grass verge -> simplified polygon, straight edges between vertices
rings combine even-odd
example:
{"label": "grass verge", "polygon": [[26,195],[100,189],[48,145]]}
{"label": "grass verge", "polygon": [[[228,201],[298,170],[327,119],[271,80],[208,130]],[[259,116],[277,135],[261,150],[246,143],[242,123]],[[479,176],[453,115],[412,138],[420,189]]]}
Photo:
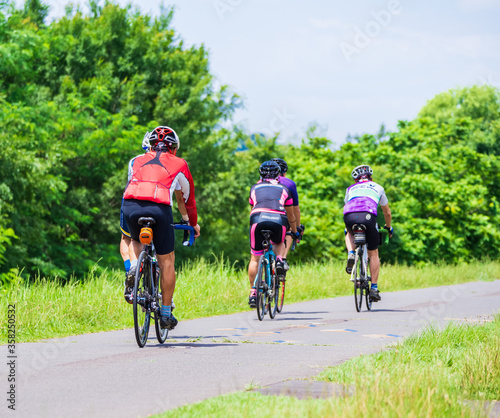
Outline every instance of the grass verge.
{"label": "grass verge", "polygon": [[305,417],[370,417],[375,416],[392,417],[451,416],[455,417],[486,416],[492,405],[489,401],[500,400],[500,314],[492,321],[480,325],[450,324],[442,332],[430,327],[409,337],[389,350],[374,355],[358,357],[336,367],[329,368],[319,375],[316,379],[355,386],[354,396],[302,400],[286,396],[267,396],[253,392],[242,392],[213,398],[206,401],[172,410],[157,416],[162,418],[173,417],[214,417],[223,416],[246,417],[298,416]]}
{"label": "grass verge", "polygon": [[[55,280],[40,279],[33,283],[26,283],[19,278],[11,284],[0,289],[0,310],[6,319],[7,304],[16,304],[16,332],[17,342],[27,342],[50,338],[133,327],[132,308],[123,299],[123,271],[105,271],[99,274],[93,269],[83,281],[72,280],[65,284]],[[249,284],[246,271],[238,270],[219,259],[212,262],[202,259],[184,265],[179,271],[175,296],[176,316],[181,320],[220,315],[248,310],[247,299]],[[500,278],[500,263],[492,261],[453,265],[430,265],[415,267],[383,265],[379,284],[382,292],[455,284],[481,280],[494,280]],[[288,274],[286,303],[349,295],[353,292],[342,262],[332,262],[322,264],[316,263],[293,265]],[[0,321],[0,344],[6,343],[7,321]]]}

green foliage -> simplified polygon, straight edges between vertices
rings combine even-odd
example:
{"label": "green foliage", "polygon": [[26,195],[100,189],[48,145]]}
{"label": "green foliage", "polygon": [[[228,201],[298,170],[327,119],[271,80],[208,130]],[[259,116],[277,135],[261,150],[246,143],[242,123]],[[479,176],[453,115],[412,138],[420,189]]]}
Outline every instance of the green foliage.
{"label": "green foliage", "polygon": [[164,9],[157,19],[111,2],[90,2],[88,15],[78,7],[68,6],[64,17],[46,26],[47,7],[39,0],[27,0],[21,10],[12,3],[0,2],[0,274],[6,274],[18,267],[31,278],[38,274],[67,278],[73,273],[80,277],[100,258],[108,266],[120,267],[118,219],[128,160],[139,153],[144,132],[164,123],[175,128],[181,137],[180,156],[188,160],[195,182],[202,235],[194,249],[177,246],[177,258],[223,254],[242,268],[248,260],[248,190],[259,179],[258,168],[263,161],[277,156],[288,160],[290,177],[297,183],[306,234],[293,259],[344,258],[342,207],[345,189],[350,183],[350,172],[357,164],[368,163],[375,169],[374,179],[385,187],[393,213],[396,235],[389,246],[381,249],[382,260],[415,263],[444,260],[451,262],[483,257],[498,258],[499,212],[500,92],[489,85],[457,89],[436,96],[422,110],[417,120],[400,122],[397,131],[353,138],[334,151],[329,141],[310,129],[300,146],[279,145],[275,139],[251,135],[225,123],[241,102],[226,86],[216,87],[209,69],[208,54],[204,46],[187,47],[171,27],[172,9]]}
{"label": "green foliage", "polygon": [[69,8],[65,17],[47,26],[42,25],[48,8],[38,1],[28,0],[21,11],[11,6],[7,14],[0,14],[0,107],[0,144],[2,148],[0,159],[0,213],[5,234],[0,246],[4,272],[17,265],[26,267],[25,274],[67,277],[73,272],[81,276],[98,258],[104,258],[108,264],[119,266],[118,242],[119,238],[118,219],[128,160],[138,154],[144,131],[160,124],[169,124],[181,132],[181,156],[190,160],[197,183],[212,178],[202,161],[208,154],[213,157],[208,167],[218,172],[226,156],[218,156],[226,137],[213,130],[239,103],[226,87],[216,89],[208,69],[208,54],[203,46],[186,48],[170,27],[172,11],[167,8],[160,17],[153,19],[107,1],[103,7],[91,1],[91,15],[85,15],[81,10]]}
{"label": "green foliage", "polygon": [[[291,178],[298,184],[301,200],[302,219],[307,228],[305,238],[298,252],[300,257],[338,257],[344,254],[342,210],[345,189],[350,183],[350,170],[361,163],[370,164],[374,171],[374,180],[384,186],[391,207],[396,234],[388,247],[381,247],[382,259],[391,262],[455,262],[483,257],[498,258],[500,254],[496,243],[500,238],[500,217],[498,211],[500,196],[500,161],[498,151],[500,144],[500,132],[497,118],[500,113],[499,92],[490,86],[454,90],[438,96],[423,109],[419,118],[409,122],[400,122],[398,131],[386,134],[383,130],[378,136],[365,135],[343,145],[336,151],[331,150],[326,139],[310,137],[299,147],[287,147],[283,156],[289,162]],[[383,217],[379,214],[379,224],[384,225]]]}

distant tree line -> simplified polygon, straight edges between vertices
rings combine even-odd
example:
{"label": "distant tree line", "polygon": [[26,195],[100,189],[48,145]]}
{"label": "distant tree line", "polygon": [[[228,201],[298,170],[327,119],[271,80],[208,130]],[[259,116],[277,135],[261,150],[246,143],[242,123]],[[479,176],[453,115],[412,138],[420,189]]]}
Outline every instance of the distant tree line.
{"label": "distant tree line", "polygon": [[233,112],[242,104],[239,97],[225,86],[218,87],[209,69],[208,54],[204,46],[187,47],[171,27],[172,9],[163,9],[161,15],[155,19],[129,7],[91,1],[89,13],[69,6],[64,17],[46,26],[48,7],[38,0],[30,0],[19,10],[13,2],[0,3],[0,274],[5,282],[14,268],[22,269],[25,276],[82,276],[97,262],[103,267],[119,267],[119,212],[129,159],[140,153],[143,134],[158,125],[168,125],[177,130],[181,141],[179,155],[187,160],[194,175],[202,235],[194,249],[178,248],[178,257],[222,255],[244,267],[248,254],[248,189],[257,180],[259,163],[276,156],[288,160],[290,177],[297,182],[306,234],[294,258],[320,261],[344,256],[342,210],[345,189],[350,183],[350,172],[357,164],[368,163],[374,170],[374,179],[385,187],[394,217],[395,237],[382,252],[383,261],[406,263],[449,262],[485,257],[498,258],[500,237],[499,206],[500,170],[500,91],[490,86],[475,86],[442,93],[429,102],[414,121],[400,121],[397,132],[385,132],[353,138],[334,151],[330,142],[310,129],[300,146],[278,144],[274,138],[251,135],[236,126],[229,128]]}

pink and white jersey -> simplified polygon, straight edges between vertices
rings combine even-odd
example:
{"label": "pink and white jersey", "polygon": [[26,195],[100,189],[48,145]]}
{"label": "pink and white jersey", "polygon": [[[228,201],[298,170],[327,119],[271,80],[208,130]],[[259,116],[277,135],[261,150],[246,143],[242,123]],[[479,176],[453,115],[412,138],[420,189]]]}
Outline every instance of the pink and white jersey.
{"label": "pink and white jersey", "polygon": [[293,204],[292,194],[288,188],[274,180],[269,181],[260,181],[252,186],[250,191],[249,202],[253,207],[251,213],[252,214],[260,212],[270,212],[286,214],[285,206],[292,206]]}
{"label": "pink and white jersey", "polygon": [[388,204],[388,200],[383,187],[372,181],[361,181],[352,185],[346,189],[345,202],[343,213],[344,215],[349,213],[358,212],[368,212],[376,216],[378,204],[384,206]]}

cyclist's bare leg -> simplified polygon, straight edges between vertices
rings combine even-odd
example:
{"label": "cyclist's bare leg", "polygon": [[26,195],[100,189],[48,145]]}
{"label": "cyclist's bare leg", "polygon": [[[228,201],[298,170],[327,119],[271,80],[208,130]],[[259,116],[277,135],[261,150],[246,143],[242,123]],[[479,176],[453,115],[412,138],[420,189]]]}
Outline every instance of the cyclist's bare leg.
{"label": "cyclist's bare leg", "polygon": [[162,296],[162,305],[167,306],[171,305],[176,282],[174,265],[175,259],[175,254],[173,250],[171,253],[162,255],[157,254],[156,256],[160,269],[160,277]]}
{"label": "cyclist's bare leg", "polygon": [[352,233],[348,232],[345,236],[345,241],[346,247],[348,252],[353,251],[354,251],[355,246],[354,241],[354,237]]}
{"label": "cyclist's bare leg", "polygon": [[378,249],[374,250],[371,250],[373,251],[368,250],[368,256],[370,261],[370,265],[371,281],[373,284],[377,284],[380,268],[380,261],[379,256]]}
{"label": "cyclist's bare leg", "polygon": [[129,260],[131,255],[129,251],[129,247],[131,247],[131,243],[132,239],[128,237],[123,234],[121,234],[120,247],[120,253],[124,262],[127,260]]}
{"label": "cyclist's bare leg", "polygon": [[275,253],[278,256],[280,256],[285,259],[286,249],[284,242],[281,243],[273,244],[273,249]]}
{"label": "cyclist's bare leg", "polygon": [[133,239],[132,238],[131,243],[132,251],[129,251],[131,261],[136,260],[137,260],[141,252],[142,252],[143,246],[140,242]]}
{"label": "cyclist's bare leg", "polygon": [[260,256],[255,255],[251,254],[251,259],[248,268],[248,275],[251,288],[254,284],[255,278],[257,273]]}
{"label": "cyclist's bare leg", "polygon": [[287,258],[288,252],[289,252],[293,242],[293,238],[291,236],[287,235],[285,239],[286,245],[284,250],[284,254],[282,256],[283,258]]}

